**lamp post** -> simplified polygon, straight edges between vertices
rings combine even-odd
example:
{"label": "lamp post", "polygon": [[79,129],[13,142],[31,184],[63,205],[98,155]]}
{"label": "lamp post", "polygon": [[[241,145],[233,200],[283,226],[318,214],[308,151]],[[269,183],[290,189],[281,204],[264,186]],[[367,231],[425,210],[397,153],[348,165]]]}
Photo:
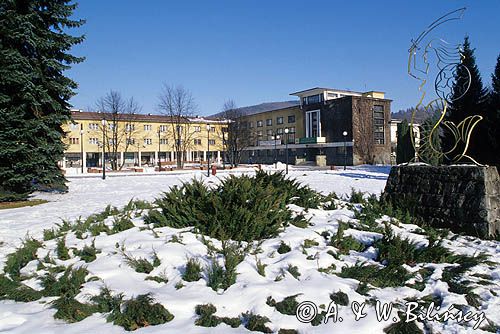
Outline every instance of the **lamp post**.
{"label": "lamp post", "polygon": [[105,170],[106,166],[105,159],[105,134],[106,120],[104,119],[102,119],[101,124],[102,122],[103,136],[103,140],[102,144],[103,148],[102,157],[102,166],[103,172],[102,177],[103,181],[106,177]]}
{"label": "lamp post", "polygon": [[286,174],[288,174],[288,147],[289,133],[289,129],[287,128],[286,127],[284,131],[286,135],[285,144],[285,154],[286,170]]}
{"label": "lamp post", "polygon": [[277,140],[281,139],[279,135],[274,135],[270,137],[273,139],[274,143],[274,159],[275,169],[277,169]]}
{"label": "lamp post", "polygon": [[206,125],[207,131],[207,142],[208,146],[207,153],[207,177],[210,177],[210,131],[211,129],[210,124],[208,124]]}
{"label": "lamp post", "polygon": [[161,172],[161,141],[160,134],[161,136],[160,126],[158,129],[158,164],[159,168],[158,171]]}
{"label": "lamp post", "polygon": [[222,129],[222,133],[223,151],[223,156],[222,160],[223,166],[223,170],[225,170],[225,162],[227,151],[227,146],[225,136],[225,132],[223,127]]}
{"label": "lamp post", "polygon": [[83,127],[83,122],[81,125],[80,133],[80,137],[81,155],[81,171],[82,175],[84,171],[84,160],[83,143],[83,136],[84,132]]}
{"label": "lamp post", "polygon": [[346,141],[347,133],[348,135],[347,131],[343,131],[344,143],[344,170],[346,170],[347,158]]}

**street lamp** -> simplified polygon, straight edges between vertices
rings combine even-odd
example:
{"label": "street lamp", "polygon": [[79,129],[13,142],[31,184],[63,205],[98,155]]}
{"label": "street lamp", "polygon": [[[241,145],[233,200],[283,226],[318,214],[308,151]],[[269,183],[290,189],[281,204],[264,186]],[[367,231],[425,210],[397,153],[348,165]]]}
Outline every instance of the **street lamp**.
{"label": "street lamp", "polygon": [[274,159],[275,169],[277,169],[277,140],[281,139],[279,135],[274,135],[270,137],[273,139],[274,143]]}
{"label": "street lamp", "polygon": [[160,127],[158,129],[158,164],[159,168],[158,171],[161,172],[161,137],[160,139],[161,134]]}
{"label": "street lamp", "polygon": [[225,162],[227,151],[227,146],[225,136],[225,132],[226,132],[223,127],[222,130],[222,134],[223,152],[223,156],[222,160],[223,166],[223,170],[225,170]]}
{"label": "street lamp", "polygon": [[285,144],[285,149],[286,153],[285,157],[286,167],[286,174],[288,174],[288,149],[289,133],[289,129],[287,128],[285,128],[284,131],[286,135]]}
{"label": "street lamp", "polygon": [[106,177],[105,170],[106,166],[105,159],[105,134],[106,120],[104,119],[102,119],[101,124],[102,122],[103,136],[103,140],[102,144],[103,148],[102,159],[102,166],[103,172],[102,177],[103,181]]}
{"label": "street lamp", "polygon": [[81,155],[81,171],[82,175],[84,171],[84,161],[83,144],[83,136],[84,132],[83,127],[83,123],[81,124],[80,137]]}
{"label": "street lamp", "polygon": [[348,135],[347,131],[343,131],[344,143],[344,170],[346,170],[347,158],[346,141],[347,133]]}
{"label": "street lamp", "polygon": [[210,132],[211,128],[210,124],[208,124],[206,125],[207,133],[207,142],[208,146],[207,153],[207,177],[211,176],[210,175]]}

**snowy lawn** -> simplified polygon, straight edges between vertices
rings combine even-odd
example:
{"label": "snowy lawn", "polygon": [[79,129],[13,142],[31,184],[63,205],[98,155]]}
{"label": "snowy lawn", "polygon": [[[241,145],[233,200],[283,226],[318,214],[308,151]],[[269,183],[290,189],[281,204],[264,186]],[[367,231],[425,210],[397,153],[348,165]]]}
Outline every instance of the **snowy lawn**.
{"label": "snowy lawn", "polygon": [[[472,315],[470,321],[459,323],[455,320],[423,321],[406,328],[390,327],[392,333],[427,331],[442,333],[482,332],[478,327],[495,332],[495,324],[500,324],[500,243],[422,229],[415,225],[401,223],[387,216],[370,219],[371,211],[361,210],[369,205],[347,202],[352,188],[371,194],[378,194],[384,189],[389,167],[361,167],[345,170],[317,171],[293,169],[289,175],[325,195],[333,191],[341,198],[323,208],[306,210],[292,203],[288,206],[295,216],[303,215],[302,224],[286,226],[276,237],[257,242],[240,244],[237,253],[242,256],[237,265],[235,282],[226,288],[212,289],[214,266],[223,266],[229,255],[222,256],[222,242],[196,233],[190,228],[155,227],[144,222],[145,209],[131,206],[128,211],[114,212],[86,231],[55,229],[64,220],[71,224],[104,210],[108,204],[121,208],[132,199],[152,201],[173,185],[188,181],[193,177],[206,179],[201,172],[170,175],[97,178],[71,178],[69,193],[63,195],[37,194],[38,198],[49,199],[49,203],[34,207],[0,211],[0,268],[4,266],[26,234],[41,242],[28,254],[18,273],[11,270],[0,282],[0,299],[6,292],[5,277],[18,279],[24,288],[34,294],[44,290],[46,294],[26,303],[6,300],[0,302],[0,330],[12,333],[92,333],[100,331],[123,333],[124,329],[107,320],[110,312],[95,312],[81,321],[70,323],[54,318],[57,310],[51,306],[60,294],[47,292],[55,289],[64,276],[71,278],[70,269],[86,268],[82,282],[77,284],[76,300],[86,305],[106,287],[115,295],[122,293],[124,301],[148,293],[172,315],[163,314],[166,322],[137,329],[140,333],[227,333],[249,332],[247,328],[262,331],[288,333],[380,333],[398,321],[397,307],[404,312],[404,302],[416,301],[427,308],[431,300],[444,311],[455,305],[454,314],[459,310]],[[416,260],[398,266],[398,271],[385,274],[386,258],[397,261],[410,255],[393,252],[410,246]],[[386,320],[376,320],[376,300],[386,303],[392,302],[394,308]],[[310,319],[307,310],[319,313],[312,323],[299,321],[294,314],[298,303],[311,301],[317,306],[307,309],[301,303],[300,316]],[[320,321],[321,312],[339,310],[326,324]],[[366,316],[355,321],[356,301]],[[130,226],[120,219],[129,216],[132,222]],[[213,176],[208,182],[219,183]],[[55,228],[52,237],[48,230]],[[436,252],[418,252],[429,249]],[[368,267],[371,271],[362,277]]]}

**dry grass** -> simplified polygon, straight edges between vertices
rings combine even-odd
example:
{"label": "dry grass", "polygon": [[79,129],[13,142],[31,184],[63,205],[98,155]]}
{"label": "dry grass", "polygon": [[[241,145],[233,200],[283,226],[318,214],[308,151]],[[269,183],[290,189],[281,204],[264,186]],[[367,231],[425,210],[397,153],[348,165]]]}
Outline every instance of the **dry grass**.
{"label": "dry grass", "polygon": [[38,205],[43,204],[49,202],[46,200],[38,199],[35,199],[26,201],[8,202],[0,202],[0,210],[7,209],[19,208],[24,207],[29,207]]}

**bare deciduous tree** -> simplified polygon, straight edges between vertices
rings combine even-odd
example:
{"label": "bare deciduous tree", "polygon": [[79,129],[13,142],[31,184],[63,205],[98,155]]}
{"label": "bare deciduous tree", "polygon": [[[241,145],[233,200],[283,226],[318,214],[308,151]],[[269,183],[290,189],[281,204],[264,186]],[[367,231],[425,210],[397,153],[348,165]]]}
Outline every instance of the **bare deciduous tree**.
{"label": "bare deciduous tree", "polygon": [[104,129],[100,123],[100,129],[105,132],[105,148],[109,155],[112,170],[121,170],[126,162],[124,158],[118,165],[118,154],[121,149],[126,154],[129,148],[134,145],[135,123],[137,119],[137,114],[142,110],[132,97],[129,99],[124,99],[119,92],[111,91],[97,101],[96,106],[97,110],[103,113],[103,117],[106,121],[106,126]]}
{"label": "bare deciduous tree", "polygon": [[192,147],[192,138],[194,133],[191,128],[191,120],[194,115],[196,108],[196,106],[192,93],[181,86],[173,86],[165,84],[162,91],[159,96],[159,101],[158,108],[160,113],[169,117],[172,129],[173,145],[176,155],[177,168],[183,168],[183,164],[185,159],[187,150]]}
{"label": "bare deciduous tree", "polygon": [[235,167],[240,163],[242,151],[251,144],[251,137],[247,122],[245,121],[243,112],[237,108],[235,102],[231,99],[224,102],[222,113],[221,112],[222,117],[227,123],[226,130],[222,134],[224,142],[224,147],[225,151],[228,156],[230,164]]}
{"label": "bare deciduous tree", "polygon": [[369,164],[373,164],[375,156],[374,153],[374,142],[373,117],[372,113],[367,113],[362,111],[371,110],[371,106],[368,100],[362,97],[358,99],[353,99],[353,115],[352,119],[353,125],[353,129],[357,129],[355,132],[353,137],[354,141],[354,145],[353,149],[359,153],[362,163]]}

